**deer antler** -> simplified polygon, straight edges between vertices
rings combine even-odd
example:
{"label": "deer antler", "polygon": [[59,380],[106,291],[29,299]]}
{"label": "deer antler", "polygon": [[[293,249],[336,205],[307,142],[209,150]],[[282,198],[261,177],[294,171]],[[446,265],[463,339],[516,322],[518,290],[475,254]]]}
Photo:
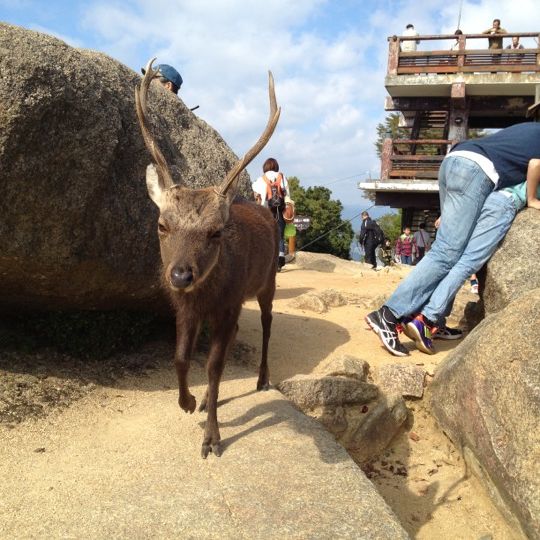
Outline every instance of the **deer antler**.
{"label": "deer antler", "polygon": [[140,88],[136,87],[135,92],[136,111],[143,136],[146,146],[157,166],[159,182],[162,189],[169,189],[174,183],[170,174],[167,163],[162,153],[159,149],[152,135],[147,127],[146,109],[146,98],[151,81],[158,76],[159,70],[153,70],[152,65],[156,58],[152,58],[148,63],[145,69],[145,73]]}
{"label": "deer antler", "polygon": [[228,174],[220,186],[216,191],[219,195],[224,196],[240,173],[244,170],[251,161],[258,155],[268,142],[272,135],[279,119],[281,108],[278,108],[277,105],[274,87],[274,81],[272,73],[269,70],[269,92],[270,110],[269,119],[266,128],[257,142],[233,168]]}

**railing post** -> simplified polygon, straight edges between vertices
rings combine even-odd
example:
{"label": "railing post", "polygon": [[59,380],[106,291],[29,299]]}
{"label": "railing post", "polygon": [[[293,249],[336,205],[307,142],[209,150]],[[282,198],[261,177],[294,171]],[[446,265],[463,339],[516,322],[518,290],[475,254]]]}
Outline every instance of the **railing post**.
{"label": "railing post", "polygon": [[[458,51],[461,52],[465,51],[466,47],[466,37],[464,34],[460,34],[458,40],[459,40]],[[465,64],[465,55],[459,55],[457,61],[458,72],[459,71],[463,71],[459,68],[463,68]]]}
{"label": "railing post", "polygon": [[395,35],[389,38],[388,37],[389,43],[388,68],[388,75],[397,75],[397,70],[399,62],[400,42],[398,37]]}
{"label": "railing post", "polygon": [[381,155],[381,180],[388,180],[389,178],[391,167],[392,166],[391,159],[393,151],[393,140],[390,138],[385,138],[383,142],[382,150]]}
{"label": "railing post", "polygon": [[537,65],[540,66],[540,33],[537,38],[538,49],[537,58]]}

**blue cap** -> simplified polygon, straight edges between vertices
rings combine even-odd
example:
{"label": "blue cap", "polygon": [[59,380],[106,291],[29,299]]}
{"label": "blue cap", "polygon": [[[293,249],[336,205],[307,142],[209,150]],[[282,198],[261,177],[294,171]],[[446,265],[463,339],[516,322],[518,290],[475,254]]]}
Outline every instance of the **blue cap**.
{"label": "blue cap", "polygon": [[163,77],[169,81],[171,81],[176,87],[180,88],[183,82],[182,78],[178,72],[173,67],[166,64],[159,64],[158,68],[161,75]]}
{"label": "blue cap", "polygon": [[[183,83],[183,79],[177,70],[173,67],[169,65],[165,64],[156,65],[156,69],[159,70],[159,75],[171,82],[179,89]],[[143,67],[141,70],[144,75],[145,69]]]}
{"label": "blue cap", "polygon": [[171,82],[176,86],[180,88],[183,82],[182,78],[178,71],[173,67],[169,65],[165,64],[161,64],[157,66],[161,75],[166,79]]}

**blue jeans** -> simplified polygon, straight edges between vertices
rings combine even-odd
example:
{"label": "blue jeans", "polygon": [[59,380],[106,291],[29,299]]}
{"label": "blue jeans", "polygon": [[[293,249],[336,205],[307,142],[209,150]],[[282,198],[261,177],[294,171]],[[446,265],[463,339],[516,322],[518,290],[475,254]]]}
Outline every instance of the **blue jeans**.
{"label": "blue jeans", "polygon": [[410,255],[401,255],[401,263],[407,265],[412,265],[412,256]]}
{"label": "blue jeans", "polygon": [[479,217],[486,198],[493,190],[494,184],[475,162],[459,156],[454,157],[450,155],[442,162],[439,172],[439,194],[442,217],[436,240],[432,248],[401,283],[385,304],[397,318],[418,313],[427,302],[439,284],[459,261],[468,243]]}
{"label": "blue jeans", "polygon": [[422,314],[432,321],[444,325],[446,316],[451,312],[454,298],[466,279],[472,274],[478,272],[494,253],[497,247],[508,231],[517,213],[513,199],[506,196],[496,190],[488,196],[482,209],[480,216],[465,250],[457,263],[439,284],[422,310]]}

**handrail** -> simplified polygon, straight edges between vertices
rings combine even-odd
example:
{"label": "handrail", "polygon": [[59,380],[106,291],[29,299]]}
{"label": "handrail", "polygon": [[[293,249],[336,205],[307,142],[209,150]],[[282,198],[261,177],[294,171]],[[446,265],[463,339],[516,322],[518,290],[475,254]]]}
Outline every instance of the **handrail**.
{"label": "handrail", "polygon": [[[421,73],[437,73],[446,74],[457,73],[508,72],[512,73],[521,72],[540,72],[540,32],[510,32],[502,34],[450,34],[434,35],[400,36],[388,36],[389,48],[387,75],[401,75]],[[538,47],[519,49],[491,48],[467,49],[467,44],[471,45],[475,39],[489,40],[495,38],[500,39],[508,39],[514,37],[532,37],[537,39]],[[448,50],[412,51],[401,51],[401,43],[413,41],[433,41],[436,40],[455,40],[455,46]]]}

